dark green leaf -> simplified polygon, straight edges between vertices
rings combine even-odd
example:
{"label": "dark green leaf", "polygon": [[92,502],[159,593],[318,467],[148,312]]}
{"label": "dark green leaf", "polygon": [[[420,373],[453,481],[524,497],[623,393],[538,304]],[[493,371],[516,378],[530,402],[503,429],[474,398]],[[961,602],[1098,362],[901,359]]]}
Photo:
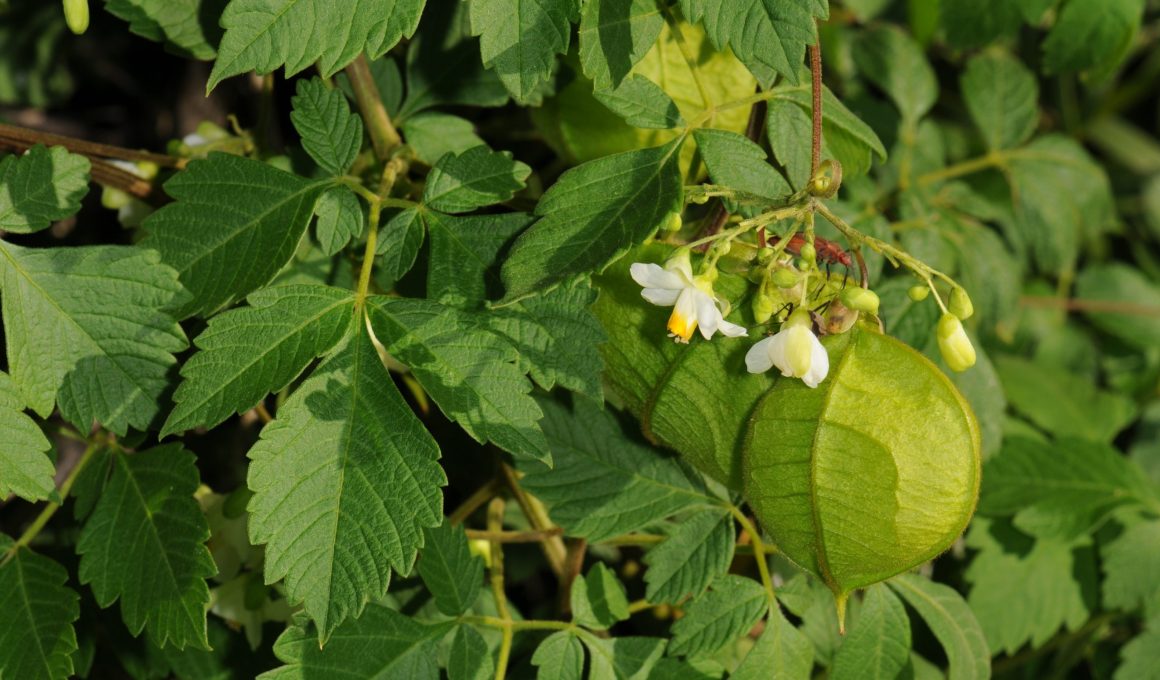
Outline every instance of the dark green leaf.
{"label": "dark green leaf", "polygon": [[1009,0],[940,0],[941,14],[941,23],[945,31],[948,42],[953,46],[960,49],[970,49],[984,46],[998,39],[1010,36],[1018,29],[1022,22],[1022,16],[1017,3]]}
{"label": "dark green leaf", "polygon": [[220,24],[225,30],[207,87],[210,91],[225,78],[252,70],[265,75],[284,65],[287,78],[316,63],[322,75],[328,78],[365,51],[373,59],[383,54],[402,38],[412,36],[418,24],[426,0],[386,0],[373,5],[355,0],[232,0],[222,13]]}
{"label": "dark green leaf", "polygon": [[1044,68],[1047,73],[1061,73],[1091,69],[1110,71],[1125,56],[1140,25],[1145,4],[1143,0],[1068,0],[1063,6],[1056,22],[1043,45]]}
{"label": "dark green leaf", "polygon": [[315,202],[331,181],[310,182],[255,160],[214,152],[206,160],[196,160],[165,184],[166,191],[176,200],[147,218],[144,228],[150,234],[143,244],[161,252],[162,261],[178,270],[181,282],[194,296],[180,311],[182,316],[210,313],[266,284],[290,260],[313,215]]}
{"label": "dark green leaf", "polygon": [[984,634],[967,604],[958,593],[948,586],[933,582],[915,574],[904,574],[891,579],[888,583],[896,593],[918,612],[944,648],[949,661],[948,680],[985,680],[991,676],[990,654]]}
{"label": "dark green leaf", "polygon": [[477,0],[470,5],[471,33],[480,36],[481,55],[484,65],[494,70],[517,102],[523,104],[540,105],[542,98],[542,87],[551,76],[556,63],[556,55],[566,53],[570,44],[571,24],[579,15],[579,0]]}
{"label": "dark green leaf", "polygon": [[491,652],[482,636],[473,628],[467,625],[462,625],[457,628],[452,640],[447,665],[448,680],[488,680],[494,676],[495,670]]}
{"label": "dark green leaf", "polygon": [[403,135],[409,145],[415,153],[417,159],[428,165],[433,165],[447,153],[461,153],[471,148],[486,143],[476,134],[474,125],[469,121],[454,115],[438,112],[423,112],[406,119],[402,125]]}
{"label": "dark green leaf", "polygon": [[572,583],[571,598],[571,607],[575,623],[596,630],[604,630],[629,617],[628,601],[624,587],[614,573],[602,563],[596,563],[582,579],[577,579]]}
{"label": "dark green leaf", "polygon": [[[280,408],[277,419],[263,429],[260,440],[249,453],[248,487],[255,493],[249,505],[251,541],[266,544],[265,578],[270,582],[285,578],[289,600],[302,603],[316,623],[324,642],[344,620],[358,616],[368,601],[385,595],[392,569],[408,574],[422,541],[422,528],[437,525],[442,519],[442,487],[447,481],[438,463],[439,448],[401,397],[361,322],[350,338],[329,356]],[[372,625],[377,618],[369,613],[352,626]],[[344,663],[370,662],[366,659],[346,659]],[[318,648],[313,639],[304,646]]]}
{"label": "dark green leaf", "polygon": [[376,253],[380,258],[375,270],[377,281],[385,288],[392,286],[408,272],[414,264],[424,239],[425,229],[418,209],[407,209],[396,214],[379,232]]}
{"label": "dark green leaf", "polygon": [[584,73],[598,89],[612,89],[618,87],[632,69],[654,45],[664,24],[664,19],[654,0],[589,0],[584,3],[579,26],[579,54]]}
{"label": "dark green leaf", "polygon": [[0,608],[4,612],[5,624],[0,627],[0,675],[7,678],[26,680],[62,680],[73,676],[77,641],[73,626],[79,615],[78,595],[66,585],[69,573],[54,561],[23,548],[8,556],[14,542],[5,535],[0,535]]}
{"label": "dark green leaf", "polygon": [[[794,187],[804,188],[809,179],[811,158],[810,138],[812,133],[812,99],[806,87],[780,86],[773,89],[774,95],[769,104],[767,119],[767,132],[775,156],[785,167]],[[823,158],[835,158],[842,164],[843,174],[848,177],[867,173],[875,156],[882,160],[886,159],[886,151],[875,132],[836,98],[829,89],[825,87],[823,103]]]}
{"label": "dark green leaf", "polygon": [[1103,603],[1107,608],[1116,608],[1128,611],[1142,609],[1148,614],[1160,612],[1160,582],[1153,576],[1160,572],[1160,520],[1142,520],[1130,525],[1118,537],[1101,547],[1102,568],[1105,574],[1102,585]]}
{"label": "dark green leaf", "polygon": [[55,469],[48,455],[52,447],[36,423],[24,413],[24,401],[17,387],[6,373],[0,371],[0,432],[5,433],[0,443],[0,500],[13,493],[29,501],[45,499],[55,490],[54,478]]}
{"label": "dark green leaf", "polygon": [[514,160],[509,152],[493,152],[483,144],[458,154],[447,154],[438,161],[428,176],[424,190],[423,201],[428,207],[447,213],[467,212],[479,208],[508,200],[517,192],[523,189],[531,168],[523,163]]}
{"label": "dark green leaf", "polygon": [[639,74],[632,74],[622,81],[619,86],[611,89],[597,89],[592,93],[599,101],[633,127],[648,129],[669,129],[685,125],[685,122],[672,98],[654,82]]}
{"label": "dark green leaf", "polygon": [[1136,465],[1108,445],[1058,437],[1053,445],[1024,438],[1010,438],[1004,442],[1001,453],[987,461],[984,470],[985,483],[980,497],[979,513],[991,516],[1014,515],[1015,526],[1036,536],[1072,539],[1089,531],[1116,508],[1128,504],[1139,504],[1160,509],[1160,496]]}
{"label": "dark green leaf", "polygon": [[546,638],[537,648],[532,657],[532,664],[538,667],[537,680],[581,680],[584,666],[584,651],[580,642],[571,632],[559,631]]}
{"label": "dark green leaf", "polygon": [[80,209],[81,201],[88,192],[90,164],[86,157],[70,153],[63,147],[46,148],[38,144],[20,156],[7,156],[0,160],[0,230],[16,233],[32,233],[49,227],[52,222],[71,216]]}
{"label": "dark green leaf", "polygon": [[[1039,92],[1038,83],[1033,73],[1017,59],[1003,52],[989,52],[972,59],[961,77],[960,85],[967,108],[987,147],[992,150],[1015,147],[1029,140],[1037,125],[1039,117],[1038,104]],[[1000,5],[1011,6],[1007,0],[1000,0]]]}
{"label": "dark green leaf", "polygon": [[[1094,304],[1085,308],[1085,316],[1095,325],[1106,332],[1132,345],[1144,350],[1160,346],[1160,313],[1140,313],[1133,308],[1138,305],[1140,309],[1160,309],[1160,288],[1141,274],[1138,270],[1117,263],[1086,268],[1080,273],[1076,286],[1077,297]],[[1100,302],[1107,304],[1107,311],[1099,310]]]}
{"label": "dark green leaf", "polygon": [[643,578],[647,584],[646,598],[649,602],[678,604],[687,597],[698,598],[712,582],[727,571],[732,562],[735,545],[735,532],[732,515],[721,509],[700,512],[673,525],[666,540],[646,554],[644,561],[648,567]]}
{"label": "dark green leaf", "polygon": [[333,187],[321,195],[315,207],[317,217],[316,232],[321,251],[325,255],[329,256],[339,252],[353,240],[361,236],[365,225],[365,217],[357,197],[347,187]]}
{"label": "dark green leaf", "polygon": [[680,208],[682,189],[678,153],[683,137],[662,146],[620,153],[585,163],[566,172],[541,199],[535,213],[542,218],[517,239],[503,268],[507,300],[518,299],[547,289],[576,275],[602,269],[628,248],[648,237],[670,213]]}
{"label": "dark green leaf", "polygon": [[734,575],[727,575],[713,581],[709,591],[686,606],[684,616],[672,626],[673,637],[668,647],[668,654],[686,656],[694,658],[711,654],[735,641],[750,630],[767,609],[770,603],[763,587],[754,580]]}
{"label": "dark green leaf", "polygon": [[457,616],[466,612],[475,600],[483,579],[483,562],[471,553],[462,527],[453,527],[445,520],[438,528],[424,528],[425,545],[420,552],[418,564],[419,575],[434,596],[436,604],[441,612],[449,616]]}
{"label": "dark green leaf", "polygon": [[106,0],[104,7],[107,11],[129,23],[129,28],[133,33],[155,41],[167,41],[187,52],[197,59],[208,60],[216,57],[216,47],[221,38],[222,32],[217,21],[229,0]]}
{"label": "dark green leaf", "polygon": [[643,528],[679,511],[716,503],[708,494],[703,482],[676,460],[629,439],[612,413],[585,399],[576,398],[573,410],[547,399],[539,401],[544,414],[541,424],[552,451],[554,468],[550,470],[538,465],[520,465],[527,474],[522,481],[525,488],[547,504],[553,520],[573,536],[580,536],[594,542]]}
{"label": "dark green leaf", "polygon": [[938,83],[933,70],[927,60],[920,45],[906,33],[895,27],[885,25],[869,29],[860,34],[854,44],[854,60],[863,76],[883,91],[892,99],[905,121],[915,124],[928,112],[938,98]]}
{"label": "dark green leaf", "polygon": [[532,386],[518,366],[518,354],[506,340],[481,327],[466,313],[429,301],[374,297],[368,306],[369,317],[377,337],[391,355],[408,366],[420,383],[448,417],[456,421],[478,442],[490,441],[518,456],[550,461],[548,445],[538,425],[542,413],[529,393]]}
{"label": "dark green leaf", "polygon": [[724,130],[701,128],[694,130],[693,136],[713,183],[725,186],[774,201],[788,196],[793,191],[784,177],[766,161],[766,154],[760,146],[742,135]]}
{"label": "dark green leaf", "polygon": [[787,620],[779,607],[772,607],[761,636],[732,675],[729,680],[809,680],[813,666],[813,651],[809,640]]}
{"label": "dark green leaf", "polygon": [[1160,669],[1160,616],[1154,616],[1147,624],[1145,630],[1123,647],[1120,653],[1123,661],[1116,671],[1113,680],[1156,680],[1158,669]]}
{"label": "dark green leaf", "polygon": [[450,216],[428,210],[422,215],[429,234],[430,256],[428,263],[427,296],[446,304],[469,307],[475,307],[487,299],[495,297],[502,288],[497,265],[497,258],[502,249],[520,232],[532,222],[532,216],[524,213],[506,213],[490,215]]}
{"label": "dark green leaf", "polygon": [[290,118],[301,139],[303,147],[319,166],[329,174],[337,176],[345,174],[353,163],[361,146],[363,138],[363,126],[361,118],[352,112],[346,98],[340,90],[327,87],[322,80],[317,78],[298,80],[296,94],[291,101],[293,108]]}
{"label": "dark green leaf", "polygon": [[664,639],[648,637],[622,637],[607,639],[585,636],[584,641],[590,656],[590,669],[589,680],[646,680],[651,677],[651,673],[664,652]]}
{"label": "dark green leaf", "polygon": [[207,329],[194,340],[199,351],[182,366],[183,382],[174,395],[176,405],[162,429],[162,436],[202,426],[213,427],[234,413],[241,413],[252,408],[268,394],[284,389],[315,359],[325,354],[345,336],[353,322],[353,296],[349,291],[321,286],[289,285],[264,289],[250,296],[247,306],[227,311],[212,318]]}
{"label": "dark green leaf", "polygon": [[205,542],[210,538],[209,527],[194,494],[200,482],[193,454],[176,445],[168,445],[133,454],[118,453],[111,456],[112,473],[78,540],[77,551],[80,556],[79,582],[91,585],[97,603],[106,608],[119,599],[123,621],[133,635],[139,635],[144,627],[157,645],[190,646],[207,649],[206,610],[210,595],[206,580],[218,572]]}

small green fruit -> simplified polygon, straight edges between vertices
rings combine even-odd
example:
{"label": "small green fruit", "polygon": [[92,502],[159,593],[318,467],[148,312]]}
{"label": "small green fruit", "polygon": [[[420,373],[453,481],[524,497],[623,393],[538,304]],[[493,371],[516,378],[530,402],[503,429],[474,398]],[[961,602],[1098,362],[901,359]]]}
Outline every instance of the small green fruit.
{"label": "small green fruit", "polygon": [[928,286],[924,284],[918,284],[908,289],[907,293],[911,300],[918,302],[925,300],[928,297],[930,290]]}

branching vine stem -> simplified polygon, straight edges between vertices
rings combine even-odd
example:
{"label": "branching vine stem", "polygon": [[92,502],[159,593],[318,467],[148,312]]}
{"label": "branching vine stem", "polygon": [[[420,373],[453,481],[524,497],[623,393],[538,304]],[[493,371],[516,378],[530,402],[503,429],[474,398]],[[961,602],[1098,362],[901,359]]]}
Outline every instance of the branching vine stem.
{"label": "branching vine stem", "polygon": [[[495,680],[504,680],[512,647],[513,637],[512,620],[508,606],[504,585],[504,558],[502,546],[498,541],[491,541],[490,546],[491,563],[490,572],[490,580],[499,620],[505,624],[502,628],[502,637],[497,656]],[[489,502],[487,516],[487,530],[494,534],[502,531],[505,502],[502,497],[496,497]]]}
{"label": "branching vine stem", "polygon": [[345,70],[350,80],[356,101],[366,125],[376,157],[383,162],[387,161],[393,149],[401,143],[401,138],[390,117],[383,103],[365,54],[360,54]]}
{"label": "branching vine stem", "polygon": [[730,512],[750,537],[762,584],[766,592],[769,606],[773,607],[777,606],[775,593],[772,578],[769,571],[766,547],[756,527],[740,509],[731,505]]}

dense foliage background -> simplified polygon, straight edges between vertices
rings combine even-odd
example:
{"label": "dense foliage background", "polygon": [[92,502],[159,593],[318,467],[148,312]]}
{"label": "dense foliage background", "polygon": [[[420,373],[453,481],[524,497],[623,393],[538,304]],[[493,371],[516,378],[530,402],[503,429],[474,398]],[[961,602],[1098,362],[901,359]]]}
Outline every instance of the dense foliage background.
{"label": "dense foliage background", "polygon": [[[629,678],[1160,678],[1160,4],[1152,0],[352,0],[107,0],[101,3],[0,0],[0,678],[452,677]],[[966,324],[978,355],[975,367],[950,375],[978,418],[984,463],[978,511],[963,537],[936,560],[853,596],[841,635],[832,592],[778,553],[733,480],[707,477],[695,451],[742,455],[707,404],[734,404],[769,389],[775,378],[720,371],[640,410],[625,385],[675,355],[662,329],[668,311],[647,306],[625,272],[631,260],[661,261],[674,245],[802,205],[812,180],[809,46],[819,35],[826,83],[822,156],[842,162],[841,187],[817,233],[853,251],[841,228],[880,240],[960,282],[975,304]],[[910,294],[917,279],[862,243],[884,330],[939,363],[937,304]],[[934,397],[884,375],[891,399],[860,402],[863,420],[922,424]],[[757,337],[742,243],[722,263],[719,290]],[[853,506],[850,519],[869,528],[885,509]],[[787,238],[799,224],[769,217],[769,232]]]}

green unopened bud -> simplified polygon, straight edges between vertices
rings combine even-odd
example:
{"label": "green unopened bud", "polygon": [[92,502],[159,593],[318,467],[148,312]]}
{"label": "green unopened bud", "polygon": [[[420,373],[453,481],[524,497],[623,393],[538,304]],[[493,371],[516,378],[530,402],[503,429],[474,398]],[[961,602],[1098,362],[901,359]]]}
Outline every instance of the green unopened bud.
{"label": "green unopened bud", "polygon": [[723,239],[714,243],[711,247],[709,252],[713,255],[719,257],[727,255],[731,250],[731,240],[727,239]]}
{"label": "green unopened bud", "polygon": [[662,231],[669,233],[673,233],[679,231],[681,228],[683,223],[682,218],[680,213],[675,211],[669,213],[666,218],[661,227]]}
{"label": "green unopened bud", "polygon": [[924,284],[918,284],[908,289],[907,293],[911,300],[918,302],[924,300],[928,297],[930,290],[928,286]]}
{"label": "green unopened bud", "polygon": [[816,262],[817,252],[815,246],[810,243],[805,243],[801,248],[799,254],[802,259],[808,262]]}
{"label": "green unopened bud", "polygon": [[973,305],[969,296],[963,288],[959,287],[954,287],[951,292],[948,304],[948,310],[953,314],[960,319],[966,319],[973,315]]}
{"label": "green unopened bud", "polygon": [[787,268],[779,268],[774,270],[771,276],[772,283],[779,288],[791,288],[796,285],[800,280],[800,276],[798,272]]}
{"label": "green unopened bud", "polygon": [[706,194],[700,193],[695,193],[690,196],[689,201],[695,204],[703,204],[707,203],[710,197]]}
{"label": "green unopened bud", "polygon": [[137,174],[142,178],[150,180],[156,178],[160,170],[159,166],[155,162],[149,161],[137,161],[136,166],[138,171]]}
{"label": "green unopened bud", "polygon": [[112,210],[117,210],[128,205],[132,200],[131,196],[122,190],[110,187],[104,187],[101,196],[101,205],[106,208]]}
{"label": "green unopened bud", "polygon": [[805,271],[812,268],[811,265],[817,264],[815,262],[807,259],[800,257],[793,262],[796,268],[801,271]]}
{"label": "green unopened bud", "polygon": [[68,27],[73,33],[78,35],[82,34],[87,30],[89,23],[89,11],[88,0],[63,0],[63,7],[66,23]]}
{"label": "green unopened bud", "polygon": [[846,307],[850,309],[868,313],[877,316],[880,302],[879,297],[871,290],[858,287],[847,287],[841,291],[840,297],[842,304]]}
{"label": "green unopened bud", "polygon": [[756,258],[757,263],[763,265],[768,264],[772,258],[774,253],[773,249],[767,246],[762,248],[757,251]]}
{"label": "green unopened bud", "polygon": [[976,352],[962,325],[961,320],[952,313],[944,313],[938,323],[936,332],[939,349],[942,356],[948,367],[955,372],[962,372],[974,365],[976,361]]}
{"label": "green unopened bud", "polygon": [[755,320],[759,324],[764,324],[772,317],[777,305],[774,299],[770,295],[760,292],[753,297],[752,308]]}

